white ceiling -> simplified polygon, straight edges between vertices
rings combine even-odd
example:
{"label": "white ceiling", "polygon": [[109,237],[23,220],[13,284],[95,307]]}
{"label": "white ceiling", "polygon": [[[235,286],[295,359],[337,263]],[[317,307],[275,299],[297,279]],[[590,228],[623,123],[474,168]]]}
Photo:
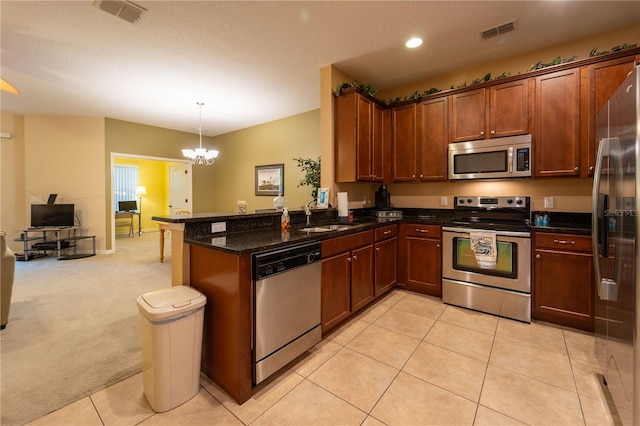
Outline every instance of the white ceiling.
{"label": "white ceiling", "polygon": [[[320,68],[333,63],[355,78],[379,89],[394,87],[469,66],[487,62],[640,22],[640,1],[288,1],[135,1],[148,10],[136,25],[99,10],[92,1],[1,1],[0,6],[0,76],[22,91],[18,96],[1,91],[1,110],[15,113],[102,116],[190,132],[198,127],[198,101],[203,102],[203,134],[212,136],[320,108]],[[515,31],[489,41],[481,41],[478,32],[517,19]],[[407,38],[418,35],[426,41],[419,49],[409,50],[403,46]]]}

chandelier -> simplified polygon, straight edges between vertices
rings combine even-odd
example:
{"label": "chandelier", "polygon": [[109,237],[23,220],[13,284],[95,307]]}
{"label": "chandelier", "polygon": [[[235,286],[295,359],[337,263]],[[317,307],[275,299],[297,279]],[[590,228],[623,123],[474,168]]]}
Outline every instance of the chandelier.
{"label": "chandelier", "polygon": [[205,103],[199,102],[195,103],[199,106],[200,110],[200,121],[198,129],[199,135],[199,148],[191,149],[183,149],[182,152],[185,157],[189,159],[192,164],[198,164],[209,165],[213,164],[219,153],[219,151],[215,150],[208,150],[202,147],[202,107]]}

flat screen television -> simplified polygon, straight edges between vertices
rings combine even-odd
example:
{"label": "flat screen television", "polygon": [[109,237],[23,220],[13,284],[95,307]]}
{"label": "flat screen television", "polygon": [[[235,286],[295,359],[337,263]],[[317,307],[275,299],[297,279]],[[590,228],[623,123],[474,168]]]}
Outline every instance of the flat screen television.
{"label": "flat screen television", "polygon": [[118,204],[118,211],[136,211],[137,209],[137,203],[134,199],[133,201],[119,201]]}
{"label": "flat screen television", "polygon": [[31,227],[61,227],[74,226],[74,204],[56,204],[52,205],[42,204],[31,204]]}

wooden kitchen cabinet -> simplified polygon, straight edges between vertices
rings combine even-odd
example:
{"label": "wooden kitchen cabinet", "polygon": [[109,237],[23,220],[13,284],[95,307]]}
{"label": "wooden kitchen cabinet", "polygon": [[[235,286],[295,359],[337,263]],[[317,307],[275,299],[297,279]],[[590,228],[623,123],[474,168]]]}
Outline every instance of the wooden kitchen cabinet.
{"label": "wooden kitchen cabinet", "polygon": [[436,225],[410,224],[401,224],[400,229],[400,259],[404,260],[402,275],[402,284],[406,289],[438,297],[442,297],[442,258],[441,235],[441,227]]}
{"label": "wooden kitchen cabinet", "polygon": [[417,141],[418,163],[417,172],[419,181],[448,180],[447,168],[448,158],[448,97],[441,97],[420,102],[417,106]]}
{"label": "wooden kitchen cabinet", "polygon": [[388,149],[385,137],[389,132],[389,124],[388,113],[385,109],[370,98],[356,91],[346,91],[335,99],[335,115],[334,119],[335,139],[335,178],[337,182],[374,181],[382,182],[385,177],[385,165]]}
{"label": "wooden kitchen cabinet", "polygon": [[534,152],[534,173],[535,177],[558,176],[579,176],[580,169],[580,70],[575,68],[547,74],[536,77],[535,88],[535,127],[533,148]]}
{"label": "wooden kitchen cabinet", "polygon": [[532,318],[590,331],[594,330],[594,300],[595,294],[593,262],[591,251],[591,236],[536,232],[534,236],[533,265]]}
{"label": "wooden kitchen cabinet", "polygon": [[350,317],[354,313],[373,300],[374,296],[373,285],[373,230],[330,239],[322,242],[322,254],[323,258],[321,268],[322,294],[322,330],[323,334],[333,329]]}
{"label": "wooden kitchen cabinet", "polygon": [[392,142],[392,178],[393,182],[412,181],[416,180],[417,170],[417,150],[416,125],[416,103],[407,104],[395,107],[391,110]]}
{"label": "wooden kitchen cabinet", "polygon": [[394,287],[397,281],[397,242],[398,226],[394,224],[376,229],[375,232],[374,257],[374,296],[378,297],[390,290]]}
{"label": "wooden kitchen cabinet", "polygon": [[[582,111],[582,134],[583,138],[582,167],[582,176],[593,176],[598,146],[595,138],[596,124],[595,119],[597,114],[622,83],[630,72],[634,69],[635,64],[640,60],[640,56],[630,56],[597,63],[581,68],[583,82],[582,91],[583,100]],[[585,98],[588,105],[584,105]]]}
{"label": "wooden kitchen cabinet", "polygon": [[485,96],[485,88],[462,92],[450,96],[450,142],[461,142],[485,138],[485,107],[486,103]]}
{"label": "wooden kitchen cabinet", "polygon": [[480,89],[467,91],[450,96],[450,142],[460,142],[498,137],[520,135],[529,133],[529,121],[530,79],[523,79]]}

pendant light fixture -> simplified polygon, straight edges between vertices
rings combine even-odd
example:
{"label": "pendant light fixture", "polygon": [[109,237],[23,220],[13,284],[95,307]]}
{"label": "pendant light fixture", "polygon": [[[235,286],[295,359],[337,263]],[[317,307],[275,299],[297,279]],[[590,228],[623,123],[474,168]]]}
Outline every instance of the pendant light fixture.
{"label": "pendant light fixture", "polygon": [[199,148],[193,149],[183,149],[182,152],[185,157],[189,159],[192,164],[198,164],[209,165],[213,164],[219,153],[219,151],[215,150],[208,150],[202,147],[202,107],[205,103],[199,102],[195,103],[199,106],[200,110],[200,121],[198,129],[199,135]]}

